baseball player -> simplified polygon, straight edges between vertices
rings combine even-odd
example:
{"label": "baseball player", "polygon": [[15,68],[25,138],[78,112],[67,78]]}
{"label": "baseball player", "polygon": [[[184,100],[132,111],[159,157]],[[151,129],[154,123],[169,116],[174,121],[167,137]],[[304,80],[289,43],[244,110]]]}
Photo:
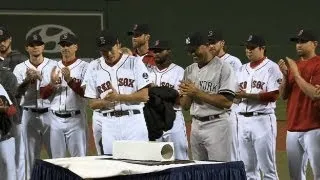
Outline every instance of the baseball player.
{"label": "baseball player", "polygon": [[[126,55],[120,53],[120,47],[117,36],[109,32],[103,31],[97,39],[97,44],[102,56],[100,59],[99,65],[92,77],[86,82],[85,96],[90,98],[89,103],[90,108],[95,109],[99,109],[99,118],[102,118],[102,142],[104,154],[112,154],[112,142],[116,140],[139,140],[148,141],[148,133],[143,113],[143,102],[148,101],[148,87],[150,83],[148,71],[142,61],[137,61],[135,57]],[[92,73],[88,71],[87,73]]]}
{"label": "baseball player", "polygon": [[[171,49],[168,41],[161,41],[157,40],[152,48],[148,48],[155,53],[155,58],[156,66],[150,67],[150,78],[154,85],[159,86],[165,86],[174,89],[178,91],[180,82],[183,79],[184,69],[176,64],[172,63],[171,56]],[[175,151],[175,159],[184,160],[189,159],[187,151],[188,149],[188,144],[187,140],[185,123],[183,115],[181,109],[182,111],[181,107],[178,102],[173,109],[176,111],[176,118],[173,125],[172,130],[166,131],[158,141],[167,142],[173,142]]]}
{"label": "baseball player", "polygon": [[216,57],[217,53],[213,55],[208,44],[208,38],[207,33],[196,32],[190,35],[186,40],[187,49],[189,54],[191,54],[195,63],[194,63],[187,67],[184,73],[184,79],[180,85],[180,100],[181,106],[185,109],[189,109],[191,106],[190,112],[192,119],[192,123],[190,139],[191,143],[191,149],[194,160],[206,160],[231,161],[232,128],[232,125],[228,111],[232,104],[235,95],[234,93],[236,84],[233,70],[229,64],[222,61]]}
{"label": "baseball player", "polygon": [[[17,88],[11,88],[11,84],[17,80],[11,80],[10,77],[15,77],[11,72],[13,71],[16,65],[28,59],[27,57],[16,50],[12,50],[12,38],[11,34],[8,29],[2,26],[0,29],[0,63],[1,71],[7,75],[0,78],[9,78],[4,80],[9,83],[2,82],[3,87],[5,88],[8,94],[13,94],[12,90]],[[15,140],[16,149],[16,153],[15,157],[17,168],[17,179],[25,179],[24,174],[25,168],[24,146],[25,148],[21,131],[21,110],[19,106],[15,106],[17,107],[17,112],[13,120],[14,123],[13,128],[13,133]],[[15,105],[18,100],[13,96],[11,99]]]}
{"label": "baseball player", "polygon": [[289,58],[281,59],[279,63],[280,68],[284,76],[280,91],[283,99],[287,100],[287,119],[288,123],[287,128],[287,134],[286,145],[290,178],[293,179],[304,179],[303,168],[307,163],[307,159],[309,160],[313,173],[314,179],[320,179],[320,129],[319,98],[317,91],[317,87],[320,83],[320,74],[319,70],[320,66],[320,58],[316,53],[316,48],[318,45],[318,39],[316,34],[311,30],[301,29],[295,37],[291,38],[290,40],[296,43],[296,50],[299,57],[299,60],[295,62]]}
{"label": "baseball player", "polygon": [[133,55],[140,58],[144,63],[147,67],[156,65],[155,64],[154,55],[151,50],[150,52],[149,49],[149,42],[151,37],[150,34],[150,29],[148,25],[146,24],[135,24],[133,27],[133,29],[127,33],[130,36],[132,36],[132,44],[134,51],[133,50]]}
{"label": "baseball player", "polygon": [[43,84],[48,84],[45,86],[40,88],[40,94],[43,99],[51,99],[50,113],[47,115],[51,122],[50,139],[51,152],[53,158],[59,158],[66,157],[67,147],[71,157],[81,156],[85,156],[87,148],[86,137],[86,124],[85,115],[83,110],[84,104],[84,89],[81,88],[81,83],[87,68],[88,63],[80,59],[76,58],[76,52],[78,49],[78,39],[74,34],[66,33],[61,35],[59,43],[61,47],[62,61],[58,62],[57,67],[52,70],[52,72],[45,72],[43,78]]}
{"label": "baseball player", "polygon": [[[102,140],[102,121],[103,117],[100,112],[99,114],[99,109],[95,109],[93,110],[92,119],[92,124],[93,136],[97,153],[99,155],[105,154],[103,153]],[[98,68],[100,64],[100,59],[102,59],[102,57],[99,58],[94,60],[89,63],[87,67],[87,70],[84,76],[81,86],[85,89],[87,86],[89,79],[91,79],[94,77],[96,77],[95,73]]]}
{"label": "baseball player", "polygon": [[[27,165],[26,176],[28,180],[30,177],[30,173],[32,169],[35,159],[40,158],[40,153],[42,141],[43,141],[47,147],[50,143],[49,138],[49,127],[50,123],[48,120],[48,114],[50,103],[48,100],[44,100],[40,98],[39,92],[42,81],[43,73],[52,71],[50,69],[56,66],[56,62],[47,58],[43,57],[44,43],[40,35],[36,34],[32,34],[27,38],[25,47],[27,52],[29,53],[30,58],[22,63],[19,64],[15,67],[13,72],[17,78],[18,84],[17,94],[22,97],[20,104],[23,110],[22,115],[22,134],[25,139],[26,143],[26,161]],[[48,151],[49,158],[51,156],[50,150]],[[49,150],[48,146],[46,150]]]}
{"label": "baseball player", "polygon": [[245,43],[246,51],[246,55],[250,62],[242,66],[237,74],[237,78],[238,92],[236,93],[236,97],[241,100],[239,104],[238,111],[239,140],[240,158],[245,164],[247,179],[256,179],[261,176],[259,174],[259,167],[262,172],[263,179],[278,179],[275,157],[276,155],[276,138],[277,132],[275,111],[276,103],[279,93],[279,87],[282,79],[282,75],[276,63],[265,57],[265,50],[266,46],[265,41],[261,36],[254,35],[250,35]]}
{"label": "baseball player", "polygon": [[[240,60],[236,57],[226,53],[226,43],[223,36],[221,32],[215,29],[216,30],[209,30],[208,33],[209,42],[210,46],[210,50],[213,54],[214,56],[217,52],[218,56],[222,61],[231,65],[235,73],[237,73],[242,64]],[[236,161],[240,160],[239,158],[238,137],[238,129],[237,108],[237,104],[233,103],[231,107],[231,110],[230,117],[232,121],[233,133],[232,149],[231,153],[232,157],[231,159],[232,161]]]}
{"label": "baseball player", "polygon": [[0,84],[0,170],[1,178],[5,180],[16,180],[16,174],[15,153],[15,146],[14,139],[11,133],[12,122],[10,118],[14,115],[17,111],[11,100],[4,87]]}

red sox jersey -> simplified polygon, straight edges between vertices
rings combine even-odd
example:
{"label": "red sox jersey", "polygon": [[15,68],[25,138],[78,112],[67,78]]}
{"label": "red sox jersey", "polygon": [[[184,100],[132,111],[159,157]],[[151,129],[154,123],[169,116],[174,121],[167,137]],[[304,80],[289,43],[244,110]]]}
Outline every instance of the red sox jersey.
{"label": "red sox jersey", "polygon": [[[153,66],[149,68],[151,80],[156,86],[164,86],[175,89],[175,90],[179,91],[179,89],[180,81],[183,80],[184,70],[183,68],[173,63],[171,63],[168,68],[162,69],[164,70],[160,70],[155,66]],[[181,110],[181,107],[176,106],[175,109],[177,110]]]}
{"label": "red sox jersey", "polygon": [[[59,78],[61,79],[61,83],[60,85],[55,92],[54,95],[51,100],[51,105],[50,109],[56,111],[69,111],[82,109],[84,105],[84,99],[80,96],[68,86],[67,82],[64,79],[62,75],[61,70],[65,67],[62,62],[63,61],[58,61],[56,71],[59,72]],[[68,67],[70,71],[70,75],[73,79],[75,81],[80,83],[83,81],[85,73],[87,69],[88,63],[79,59],[78,58],[75,62],[68,66],[66,67]],[[50,72],[46,72],[44,77],[43,80],[44,84],[49,84],[51,80],[51,70]]]}
{"label": "red sox jersey", "polygon": [[[242,88],[248,93],[259,94],[257,93],[269,92],[279,90],[280,85],[282,78],[282,74],[277,64],[270,60],[266,58],[261,64],[254,68],[250,68],[250,63],[244,64],[239,70],[237,74],[237,82],[238,88]],[[273,113],[276,106],[276,102],[268,102],[262,103],[258,101],[243,98],[239,106],[239,112],[254,112]]]}
{"label": "red sox jersey", "polygon": [[[195,83],[196,87],[205,92],[211,94],[225,93],[234,94],[236,86],[235,74],[232,68],[229,64],[224,62],[217,57],[213,58],[205,67],[199,68],[197,63],[194,63],[186,68],[184,75],[184,80],[190,80]],[[190,111],[190,115],[202,117],[225,113],[228,109],[222,109],[209,104],[204,102],[193,101],[191,105]]]}
{"label": "red sox jersey", "polygon": [[[36,83],[32,83],[28,88],[21,100],[20,105],[24,107],[42,108],[49,107],[50,105],[50,101],[48,100],[41,99],[39,94],[40,90],[40,86],[48,85],[43,82],[44,81],[37,80]],[[46,58],[44,58],[44,60],[39,66],[35,67],[35,66],[31,64],[29,60],[27,60],[21,63],[16,66],[13,72],[15,75],[17,79],[17,81],[19,85],[24,81],[26,77],[26,73],[28,69],[33,69],[41,72],[42,77],[44,77],[44,74],[49,72],[50,73],[53,67],[57,66],[57,62],[53,60]]]}
{"label": "red sox jersey", "polygon": [[[86,82],[85,97],[98,99],[102,99],[107,92],[112,90],[112,86],[119,94],[131,94],[145,87],[150,84],[149,75],[148,71],[143,62],[137,59],[136,57],[123,54],[120,60],[112,67],[106,64],[103,56],[99,59],[97,68],[92,68],[95,72]],[[144,104],[140,102],[118,102],[111,110],[131,110],[135,109],[142,110]],[[92,73],[88,71],[87,73]]]}

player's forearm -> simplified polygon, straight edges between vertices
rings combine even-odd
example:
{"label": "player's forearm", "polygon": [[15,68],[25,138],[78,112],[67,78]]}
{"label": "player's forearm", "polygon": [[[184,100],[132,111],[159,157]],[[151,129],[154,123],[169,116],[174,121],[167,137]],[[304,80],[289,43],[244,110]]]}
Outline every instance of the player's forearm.
{"label": "player's forearm", "polygon": [[283,77],[285,78],[283,78],[279,88],[280,96],[283,100],[286,100],[288,98],[289,92],[288,80],[287,78],[289,77],[285,76]]}
{"label": "player's forearm", "polygon": [[128,102],[147,102],[149,98],[148,93],[148,88],[144,88],[134,93],[130,94],[119,94],[117,100],[117,101]]}
{"label": "player's forearm", "polygon": [[189,110],[191,106],[192,102],[192,98],[186,95],[182,96],[180,98],[180,103],[181,107],[185,110]]}
{"label": "player's forearm", "polygon": [[311,84],[307,82],[299,75],[294,77],[295,79],[295,81],[299,87],[304,93],[306,95],[313,100],[315,100],[320,99],[320,97],[317,93],[316,91],[316,87],[315,87]]}
{"label": "player's forearm", "polygon": [[246,93],[243,97],[244,98],[245,98],[257,101],[264,102],[274,102],[278,99],[279,93],[278,89],[277,91],[276,89],[275,91],[259,93],[257,94]]}
{"label": "player's forearm", "polygon": [[44,87],[40,87],[40,97],[43,99],[47,99],[55,92],[56,88],[54,85],[50,84],[48,84],[48,85]]}
{"label": "player's forearm", "polygon": [[17,91],[17,96],[20,97],[23,95],[24,95],[28,88],[31,82],[29,79],[26,79],[18,86]]}
{"label": "player's forearm", "polygon": [[76,93],[77,93],[79,96],[84,97],[84,92],[85,92],[83,87],[81,87],[81,81],[77,82],[73,79],[68,82],[68,86]]}
{"label": "player's forearm", "polygon": [[88,103],[89,108],[93,110],[100,109],[108,108],[115,105],[114,104],[114,103],[111,102],[106,100],[100,99],[90,99]]}
{"label": "player's forearm", "polygon": [[196,95],[197,98],[202,101],[209,104],[222,109],[227,108],[227,109],[231,107],[232,103],[233,103],[232,100],[227,99],[225,96],[218,94],[209,94],[202,91],[199,91]]}

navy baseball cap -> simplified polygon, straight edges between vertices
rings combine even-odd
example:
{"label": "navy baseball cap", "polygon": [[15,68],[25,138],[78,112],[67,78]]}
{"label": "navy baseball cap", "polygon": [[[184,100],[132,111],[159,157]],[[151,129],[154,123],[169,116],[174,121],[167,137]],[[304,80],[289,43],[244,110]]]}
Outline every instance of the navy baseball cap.
{"label": "navy baseball cap", "polygon": [[195,32],[193,33],[191,33],[186,39],[185,44],[188,52],[192,53],[195,52],[198,47],[202,45],[206,45],[210,42],[209,41],[207,33]]}
{"label": "navy baseball cap", "polygon": [[1,28],[0,26],[0,42],[3,41],[4,41],[10,38],[11,36],[10,32],[7,30],[8,29],[2,26]]}
{"label": "navy baseball cap", "polygon": [[41,36],[38,34],[32,34],[28,36],[26,40],[26,45],[28,46],[35,43],[43,45],[44,43]]}
{"label": "navy baseball cap", "polygon": [[115,34],[111,32],[107,31],[102,31],[98,37],[96,38],[96,42],[97,46],[100,51],[110,51],[114,45],[116,45],[118,42],[118,36]]}
{"label": "navy baseball cap", "polygon": [[148,49],[153,51],[156,50],[167,50],[171,49],[170,46],[170,45],[169,41],[161,40],[156,40],[153,46]]}
{"label": "navy baseball cap", "polygon": [[222,33],[222,32],[216,29],[212,30],[209,30],[208,33],[208,37],[209,43],[215,44],[216,42],[224,40]]}
{"label": "navy baseball cap", "polygon": [[260,47],[262,47],[266,45],[266,43],[263,37],[258,35],[252,34],[253,35],[249,35],[248,39],[245,41],[244,46]]}
{"label": "navy baseball cap", "polygon": [[312,30],[308,29],[301,29],[297,34],[295,37],[290,38],[290,41],[296,42],[303,41],[307,42],[308,41],[316,41],[318,40],[317,36]]}
{"label": "navy baseball cap", "polygon": [[78,43],[78,39],[76,35],[69,33],[65,33],[60,36],[60,40],[58,44],[62,45],[61,44],[63,43],[76,44]]}
{"label": "navy baseball cap", "polygon": [[136,24],[134,25],[132,30],[126,33],[130,36],[134,36],[138,37],[142,35],[143,34],[150,34],[150,29],[148,25],[149,24]]}

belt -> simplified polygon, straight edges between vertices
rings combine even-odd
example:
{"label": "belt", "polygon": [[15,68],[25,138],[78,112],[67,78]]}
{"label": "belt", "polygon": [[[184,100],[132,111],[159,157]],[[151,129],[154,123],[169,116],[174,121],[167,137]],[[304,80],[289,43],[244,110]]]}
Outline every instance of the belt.
{"label": "belt", "polygon": [[256,112],[239,112],[239,114],[244,116],[247,117],[258,116],[263,115],[267,115],[271,113]]}
{"label": "belt", "polygon": [[74,111],[61,112],[57,111],[52,111],[53,113],[54,114],[59,117],[62,118],[69,118],[82,113],[81,112],[80,110],[76,110]]}
{"label": "belt", "polygon": [[206,116],[202,117],[196,116],[191,116],[194,118],[200,121],[204,122],[209,121],[215,119],[219,119],[221,117],[220,114],[215,114],[217,115]]}
{"label": "belt", "polygon": [[33,108],[23,107],[24,110],[29,111],[36,113],[42,114],[48,112],[49,111],[48,108],[43,108],[39,109],[37,108]]}
{"label": "belt", "polygon": [[102,113],[103,116],[110,116],[119,117],[123,116],[130,115],[130,111],[132,111],[133,114],[139,114],[141,113],[140,110],[127,110],[125,111],[115,111],[106,113]]}

